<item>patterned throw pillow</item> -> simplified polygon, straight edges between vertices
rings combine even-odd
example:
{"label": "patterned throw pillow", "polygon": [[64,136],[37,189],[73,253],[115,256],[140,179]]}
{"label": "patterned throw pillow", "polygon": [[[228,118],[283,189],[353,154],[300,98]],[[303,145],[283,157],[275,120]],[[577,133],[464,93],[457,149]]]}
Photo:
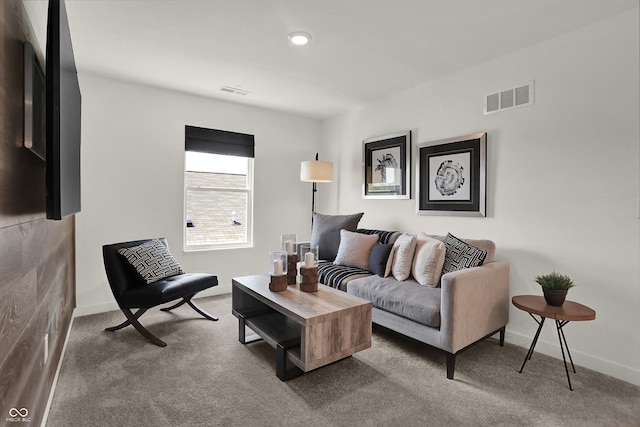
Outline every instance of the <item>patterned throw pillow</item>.
{"label": "patterned throw pillow", "polygon": [[399,281],[404,281],[410,276],[411,271],[416,244],[416,238],[414,235],[406,234],[401,234],[395,242],[393,251],[394,255],[391,272],[395,279]]}
{"label": "patterned throw pillow", "polygon": [[333,263],[336,265],[341,265],[361,268],[365,270],[369,268],[369,259],[372,249],[378,241],[378,235],[375,234],[369,235],[344,230],[340,230],[340,242],[337,254]]}
{"label": "patterned throw pillow", "polygon": [[154,239],[151,241],[137,246],[126,248],[122,248],[118,250],[136,270],[140,277],[148,284],[152,283],[161,279],[179,274],[185,274],[177,260],[173,257],[166,246],[159,239]]}
{"label": "patterned throw pillow", "polygon": [[412,274],[416,281],[424,286],[433,287],[438,287],[446,254],[446,247],[444,243],[439,240],[432,238],[421,232],[416,239],[416,247],[412,270]]}
{"label": "patterned throw pillow", "polygon": [[446,247],[446,251],[444,263],[442,270],[442,275],[443,275],[449,272],[478,266],[482,264],[487,255],[487,251],[478,248],[470,245],[449,233],[448,233],[443,242]]}

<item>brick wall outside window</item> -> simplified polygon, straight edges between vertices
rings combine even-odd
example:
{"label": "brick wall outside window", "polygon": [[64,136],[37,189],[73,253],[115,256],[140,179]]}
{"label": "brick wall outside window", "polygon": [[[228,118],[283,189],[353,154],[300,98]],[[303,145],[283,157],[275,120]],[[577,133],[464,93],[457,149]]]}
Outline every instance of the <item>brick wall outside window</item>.
{"label": "brick wall outside window", "polygon": [[[206,245],[244,243],[247,241],[247,193],[219,190],[226,188],[246,188],[247,175],[243,175],[186,171],[185,175],[187,194],[186,218],[192,221],[195,227],[186,229],[186,245]],[[241,225],[234,225],[232,215],[234,210],[237,215],[237,221]],[[216,191],[200,191],[208,188],[216,188]]]}

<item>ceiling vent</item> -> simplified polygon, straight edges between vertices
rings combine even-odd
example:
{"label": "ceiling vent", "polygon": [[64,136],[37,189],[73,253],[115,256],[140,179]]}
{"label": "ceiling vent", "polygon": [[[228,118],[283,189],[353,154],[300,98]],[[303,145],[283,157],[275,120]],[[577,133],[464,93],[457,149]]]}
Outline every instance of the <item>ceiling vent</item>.
{"label": "ceiling vent", "polygon": [[484,115],[490,114],[507,109],[511,109],[531,105],[533,104],[534,97],[533,90],[533,81],[513,88],[503,90],[485,95],[484,108]]}
{"label": "ceiling vent", "polygon": [[250,92],[237,88],[226,86],[222,86],[221,88],[220,86],[220,91],[233,94],[240,95],[244,96],[250,93]]}

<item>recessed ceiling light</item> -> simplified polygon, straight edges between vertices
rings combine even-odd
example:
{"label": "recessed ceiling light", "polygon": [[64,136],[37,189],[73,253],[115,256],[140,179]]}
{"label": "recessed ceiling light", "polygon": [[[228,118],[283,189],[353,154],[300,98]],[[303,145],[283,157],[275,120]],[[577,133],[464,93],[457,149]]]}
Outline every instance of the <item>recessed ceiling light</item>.
{"label": "recessed ceiling light", "polygon": [[289,40],[295,45],[302,46],[308,44],[311,39],[311,37],[308,33],[300,31],[295,31],[297,32],[293,32],[288,35]]}

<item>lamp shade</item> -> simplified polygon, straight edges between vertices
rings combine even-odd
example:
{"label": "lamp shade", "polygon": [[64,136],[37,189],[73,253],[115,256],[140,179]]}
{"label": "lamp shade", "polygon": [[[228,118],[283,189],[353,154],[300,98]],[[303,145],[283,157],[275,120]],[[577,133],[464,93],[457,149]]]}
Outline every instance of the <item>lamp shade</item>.
{"label": "lamp shade", "polygon": [[333,170],[333,166],[331,162],[314,160],[316,161],[305,161],[301,162],[300,180],[304,182],[332,182]]}

